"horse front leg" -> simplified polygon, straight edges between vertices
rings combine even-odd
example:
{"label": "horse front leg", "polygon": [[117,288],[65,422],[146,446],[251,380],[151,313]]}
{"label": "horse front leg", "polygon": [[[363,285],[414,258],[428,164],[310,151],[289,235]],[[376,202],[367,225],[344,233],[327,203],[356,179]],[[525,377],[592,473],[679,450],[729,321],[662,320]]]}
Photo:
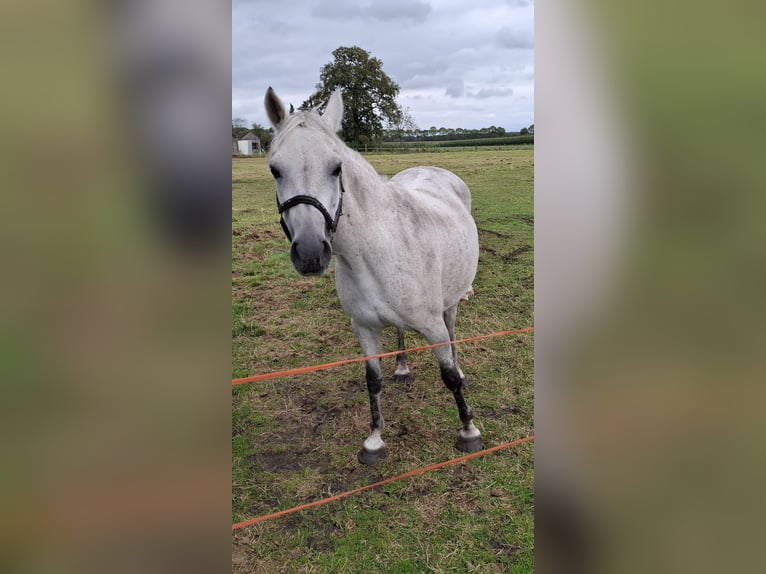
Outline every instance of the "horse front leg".
{"label": "horse front leg", "polygon": [[[362,464],[375,465],[385,458],[386,450],[382,435],[384,420],[382,415],[380,401],[382,389],[382,377],[380,365],[380,359],[372,359],[365,362],[366,381],[370,403],[371,422],[370,426],[371,431],[357,457]],[[381,341],[380,332],[353,324],[354,329],[365,356],[381,353]]]}

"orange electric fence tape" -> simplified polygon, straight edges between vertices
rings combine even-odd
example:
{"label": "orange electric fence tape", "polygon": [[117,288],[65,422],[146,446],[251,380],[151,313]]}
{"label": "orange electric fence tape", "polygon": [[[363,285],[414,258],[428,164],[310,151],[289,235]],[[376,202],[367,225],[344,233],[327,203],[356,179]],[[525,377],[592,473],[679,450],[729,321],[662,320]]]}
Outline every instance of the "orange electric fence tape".
{"label": "orange electric fence tape", "polygon": [[232,531],[277,517],[324,504],[343,498],[362,491],[374,488],[400,480],[418,475],[487,454],[534,440],[534,435],[506,443],[459,457],[454,459],[420,468],[371,484],[353,489],[349,491],[267,515],[246,520],[232,525]]}
{"label": "orange electric fence tape", "polygon": [[427,350],[442,346],[461,343],[466,343],[499,336],[524,333],[533,331],[533,326],[520,329],[501,331],[494,333],[463,339],[428,345],[398,351],[386,352],[365,357],[349,359],[323,364],[286,370],[241,378],[232,379],[232,386],[246,383],[311,372],[357,362],[361,362],[372,359],[393,356],[403,352],[406,353]]}

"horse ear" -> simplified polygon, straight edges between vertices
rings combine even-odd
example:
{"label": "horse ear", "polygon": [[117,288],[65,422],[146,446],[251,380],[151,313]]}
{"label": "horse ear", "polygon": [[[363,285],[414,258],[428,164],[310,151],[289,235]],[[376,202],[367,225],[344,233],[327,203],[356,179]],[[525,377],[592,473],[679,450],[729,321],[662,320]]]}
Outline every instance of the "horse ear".
{"label": "horse ear", "polygon": [[327,104],[323,117],[330,127],[336,132],[340,130],[343,116],[343,104],[341,90],[337,89],[332,94]]}
{"label": "horse ear", "polygon": [[269,87],[265,96],[264,103],[267,115],[275,130],[279,130],[287,115],[285,106],[276,94],[272,87]]}

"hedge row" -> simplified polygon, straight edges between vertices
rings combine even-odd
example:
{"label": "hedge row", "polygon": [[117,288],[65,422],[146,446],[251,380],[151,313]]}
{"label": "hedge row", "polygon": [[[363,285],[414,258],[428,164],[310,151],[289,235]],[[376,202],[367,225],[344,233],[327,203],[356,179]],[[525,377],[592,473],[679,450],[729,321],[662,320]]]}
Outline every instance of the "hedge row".
{"label": "hedge row", "polygon": [[379,146],[383,148],[402,148],[413,147],[417,148],[440,147],[463,147],[486,146],[513,145],[523,145],[534,144],[534,134],[527,135],[505,136],[490,138],[479,138],[475,139],[422,142],[382,142]]}

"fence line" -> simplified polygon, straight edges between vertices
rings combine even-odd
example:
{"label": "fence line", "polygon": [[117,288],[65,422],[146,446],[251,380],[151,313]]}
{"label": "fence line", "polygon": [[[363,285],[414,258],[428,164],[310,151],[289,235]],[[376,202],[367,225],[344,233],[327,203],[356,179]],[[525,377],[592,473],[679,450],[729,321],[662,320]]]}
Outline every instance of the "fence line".
{"label": "fence line", "polygon": [[232,525],[232,531],[274,518],[306,509],[329,503],[363,491],[422,474],[487,454],[535,440],[533,435],[513,441],[504,443],[496,446],[462,456],[443,462],[426,466],[367,485],[311,502],[280,511],[246,520]]}
{"label": "fence line", "polygon": [[493,337],[514,334],[519,334],[533,331],[535,327],[526,327],[520,329],[500,331],[491,334],[483,335],[452,341],[421,346],[408,349],[381,353],[365,357],[348,359],[317,365],[306,367],[302,367],[269,373],[264,374],[232,379],[232,385],[234,386],[252,382],[265,380],[321,370],[343,365],[396,355],[400,353],[408,353],[426,350],[448,345],[472,342]]}

